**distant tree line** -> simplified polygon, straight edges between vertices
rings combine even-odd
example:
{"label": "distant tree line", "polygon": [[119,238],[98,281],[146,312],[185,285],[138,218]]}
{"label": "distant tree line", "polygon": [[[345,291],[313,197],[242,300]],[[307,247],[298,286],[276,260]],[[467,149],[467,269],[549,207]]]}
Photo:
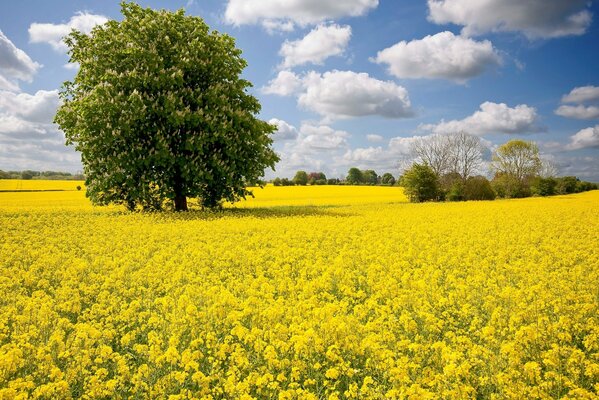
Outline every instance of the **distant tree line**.
{"label": "distant tree line", "polygon": [[419,139],[412,145],[412,152],[417,161],[412,164],[400,178],[399,184],[405,188],[406,194],[412,202],[433,201],[493,200],[497,197],[506,198],[517,198],[533,196],[544,196],[573,193],[597,189],[597,184],[580,180],[574,176],[556,177],[557,169],[549,162],[540,158],[538,146],[532,141],[512,140],[498,147],[492,155],[491,170],[493,177],[491,181],[481,175],[476,175],[483,163],[483,154],[485,150],[479,138],[463,132],[451,133],[453,134],[435,135]]}
{"label": "distant tree line", "polygon": [[380,176],[373,170],[363,170],[353,167],[349,169],[346,179],[331,178],[327,179],[326,175],[322,172],[314,172],[308,173],[305,171],[297,171],[293,179],[283,178],[277,177],[271,181],[274,186],[290,186],[297,185],[301,186],[308,185],[375,185],[392,186],[396,184],[396,179],[392,174],[387,172]]}
{"label": "distant tree line", "polygon": [[0,170],[0,179],[8,179],[39,180],[83,180],[86,178],[81,174],[73,174],[68,172],[58,171],[36,171],[32,170],[16,171],[6,171]]}

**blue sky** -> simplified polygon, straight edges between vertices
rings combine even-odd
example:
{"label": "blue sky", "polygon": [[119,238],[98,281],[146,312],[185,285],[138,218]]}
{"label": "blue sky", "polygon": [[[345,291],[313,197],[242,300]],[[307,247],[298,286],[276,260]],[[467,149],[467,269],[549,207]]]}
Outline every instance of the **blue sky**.
{"label": "blue sky", "polygon": [[[273,145],[282,158],[275,172],[269,170],[266,177],[291,176],[298,170],[323,171],[329,176],[342,177],[352,165],[398,175],[401,167],[410,161],[410,146],[415,137],[463,130],[480,137],[491,152],[496,146],[516,137],[537,142],[544,157],[557,165],[560,175],[573,175],[599,182],[599,31],[597,2],[574,0],[487,1],[459,0],[403,1],[399,0],[240,0],[140,1],[151,8],[186,9],[189,14],[203,17],[212,28],[235,37],[249,65],[244,74],[255,86],[251,89],[263,106],[261,117],[280,126]],[[51,122],[58,103],[57,90],[76,73],[76,67],[68,64],[68,57],[59,37],[73,27],[84,31],[108,19],[121,19],[119,1],[25,1],[0,3],[0,170],[45,169],[76,171],[82,169],[77,152],[65,146],[62,134]]]}

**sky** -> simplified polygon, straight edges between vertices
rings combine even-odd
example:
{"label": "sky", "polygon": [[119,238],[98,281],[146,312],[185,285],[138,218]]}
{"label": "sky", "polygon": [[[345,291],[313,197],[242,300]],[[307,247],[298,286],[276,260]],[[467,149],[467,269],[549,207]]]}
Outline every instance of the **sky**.
{"label": "sky", "polygon": [[[254,84],[250,91],[263,104],[259,117],[278,126],[273,145],[281,160],[274,171],[267,170],[265,177],[292,177],[297,170],[322,171],[329,177],[344,177],[351,166],[399,175],[402,168],[411,161],[410,148],[416,137],[463,131],[480,137],[490,154],[496,147],[514,138],[536,141],[544,158],[555,164],[559,175],[572,175],[599,183],[599,2],[580,0],[417,0],[193,0],[169,1],[145,0],[138,3],[156,9],[185,9],[187,14],[202,17],[211,28],[234,37],[248,65],[242,76]],[[62,36],[75,29],[88,33],[95,25],[121,18],[119,1],[107,0],[23,0],[0,2],[0,169],[82,171],[79,153],[64,144],[64,136],[52,121],[59,102],[60,85],[77,74],[77,66],[70,63]],[[487,167],[478,172],[489,175]]]}

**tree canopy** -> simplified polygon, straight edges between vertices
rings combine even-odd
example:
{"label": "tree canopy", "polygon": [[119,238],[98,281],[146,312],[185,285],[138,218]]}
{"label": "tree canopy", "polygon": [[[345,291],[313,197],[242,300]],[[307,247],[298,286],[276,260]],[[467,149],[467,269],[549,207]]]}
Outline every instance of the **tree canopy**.
{"label": "tree canopy", "polygon": [[267,168],[273,168],[278,159],[271,147],[275,127],[257,118],[260,107],[258,100],[247,92],[250,82],[239,77],[246,65],[232,37],[211,30],[200,17],[186,16],[184,11],[171,12],[164,10],[157,11],[130,3],[121,3],[123,21],[110,21],[93,29],[89,35],[74,31],[64,40],[69,47],[70,61],[81,66],[73,81],[65,82],[61,93],[62,103],[54,120],[65,133],[67,144],[73,144],[82,155],[88,195],[94,204],[124,204],[131,208],[160,208],[166,200],[174,200],[175,210],[187,210],[187,197],[197,197],[203,207],[216,207],[222,200],[235,201],[251,193],[245,188],[257,182]]}

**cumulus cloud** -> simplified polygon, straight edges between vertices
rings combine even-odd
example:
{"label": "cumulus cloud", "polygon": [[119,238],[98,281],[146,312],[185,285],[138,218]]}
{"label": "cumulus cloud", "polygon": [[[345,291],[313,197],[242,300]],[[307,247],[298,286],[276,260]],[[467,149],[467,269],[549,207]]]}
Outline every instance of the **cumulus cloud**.
{"label": "cumulus cloud", "polygon": [[287,123],[286,121],[275,118],[273,118],[268,121],[269,124],[277,125],[277,129],[273,136],[273,141],[279,141],[292,140],[297,138],[298,134],[297,129],[293,126]]}
{"label": "cumulus cloud", "polygon": [[399,118],[408,117],[413,115],[407,90],[391,81],[382,81],[371,77],[366,73],[357,73],[350,71],[339,71],[335,70],[322,74],[311,71],[304,79],[304,92],[300,94],[298,101],[299,105],[307,109],[329,118],[345,118],[374,115],[390,118]]}
{"label": "cumulus cloud", "polygon": [[466,37],[456,36],[451,32],[446,31],[427,36],[420,40],[402,41],[390,47],[378,52],[375,62],[388,65],[389,73],[399,78],[438,78],[464,82],[470,78],[479,75],[489,68],[501,64],[501,58],[489,40],[476,41]]}
{"label": "cumulus cloud", "polygon": [[563,104],[555,110],[555,114],[568,118],[583,119],[594,119],[599,118],[599,106],[595,105],[590,105],[586,106],[580,103],[591,102],[595,102],[599,101],[599,87],[593,86],[585,86],[583,87],[577,87],[573,89],[567,94],[562,97],[562,103],[578,103],[575,105]]}
{"label": "cumulus cloud", "polygon": [[72,147],[65,146],[64,135],[52,121],[54,113],[59,104],[58,92],[41,90],[33,94],[0,91],[0,168],[7,169],[46,169],[75,171],[81,169],[80,156]]}
{"label": "cumulus cloud", "polygon": [[57,90],[48,91],[40,90],[33,95],[25,93],[15,93],[7,91],[0,91],[0,110],[8,115],[14,116],[33,123],[51,123],[55,113],[59,105],[59,98]]}
{"label": "cumulus cloud", "polygon": [[369,142],[381,142],[384,140],[383,136],[376,134],[367,134],[367,136],[366,137]]}
{"label": "cumulus cloud", "polygon": [[497,133],[503,133],[510,134],[539,132],[543,130],[537,123],[538,118],[537,113],[535,108],[524,104],[518,105],[512,108],[503,103],[484,102],[480,105],[480,109],[473,114],[461,120],[442,121],[437,124],[428,124],[419,126],[425,130],[429,130],[435,133],[447,133],[463,131],[476,135],[481,135]]}
{"label": "cumulus cloud", "polygon": [[555,114],[565,117],[569,118],[582,119],[594,119],[599,118],[599,107],[595,106],[589,106],[579,105],[575,106],[569,105],[562,105],[555,110]]}
{"label": "cumulus cloud", "polygon": [[272,79],[266,86],[261,89],[264,94],[272,94],[282,96],[287,96],[295,94],[300,90],[303,84],[301,78],[294,73],[290,71],[280,71],[276,78]]}
{"label": "cumulus cloud", "polygon": [[284,68],[288,68],[309,63],[316,64],[322,64],[324,60],[329,57],[339,55],[343,53],[351,37],[351,27],[334,24],[329,26],[323,25],[319,25],[301,39],[293,41],[285,41],[282,46],[279,53],[284,59],[281,65]]}
{"label": "cumulus cloud", "polygon": [[464,26],[463,33],[467,35],[476,35],[488,32],[521,32],[529,38],[551,38],[584,34],[591,23],[592,15],[587,8],[590,3],[586,0],[530,0],[526,1],[504,0],[488,0],[484,1],[462,0],[428,0],[429,20],[438,24],[446,24],[451,23]]}
{"label": "cumulus cloud", "polygon": [[0,89],[18,91],[18,84],[13,80],[20,80],[30,82],[37,71],[42,65],[34,61],[22,50],[16,47],[8,37],[0,30]]}
{"label": "cumulus cloud", "polygon": [[599,148],[599,125],[594,126],[596,127],[591,127],[583,129],[578,132],[570,137],[570,143],[566,147],[566,149],[571,150],[575,150],[587,148]]}
{"label": "cumulus cloud", "polygon": [[225,12],[225,19],[228,23],[236,25],[253,24],[261,24],[270,31],[282,27],[287,31],[295,24],[302,26],[319,23],[328,20],[349,16],[361,16],[378,6],[378,0],[309,0],[305,1],[273,0],[228,0]]}
{"label": "cumulus cloud", "polygon": [[28,30],[31,43],[47,43],[55,50],[61,52],[66,52],[68,48],[62,39],[74,29],[87,34],[97,25],[105,24],[108,20],[105,16],[101,15],[90,14],[85,12],[80,12],[73,16],[68,22],[60,24],[44,23],[32,23]]}
{"label": "cumulus cloud", "polygon": [[599,87],[593,86],[585,86],[572,89],[570,93],[562,97],[562,103],[581,103],[589,101],[594,101],[599,100]]}
{"label": "cumulus cloud", "polygon": [[337,173],[336,167],[333,163],[333,159],[341,156],[349,147],[348,142],[350,135],[347,131],[338,130],[326,125],[303,122],[298,130],[295,139],[278,142],[278,150],[281,160],[276,166],[276,172],[273,173],[267,172],[267,176],[283,176],[292,177],[297,170],[322,171],[328,175]]}
{"label": "cumulus cloud", "polygon": [[326,125],[321,125],[303,124],[300,128],[300,135],[298,139],[299,148],[315,150],[330,150],[342,148],[347,146],[347,138],[351,137],[346,131],[336,130]]}
{"label": "cumulus cloud", "polygon": [[347,168],[356,166],[361,169],[373,169],[380,173],[385,172],[399,172],[405,165],[409,165],[413,158],[411,152],[411,148],[414,142],[422,137],[416,136],[407,137],[399,136],[391,138],[388,142],[386,146],[373,146],[361,148],[349,149],[344,153],[343,157],[336,160],[339,165]]}

